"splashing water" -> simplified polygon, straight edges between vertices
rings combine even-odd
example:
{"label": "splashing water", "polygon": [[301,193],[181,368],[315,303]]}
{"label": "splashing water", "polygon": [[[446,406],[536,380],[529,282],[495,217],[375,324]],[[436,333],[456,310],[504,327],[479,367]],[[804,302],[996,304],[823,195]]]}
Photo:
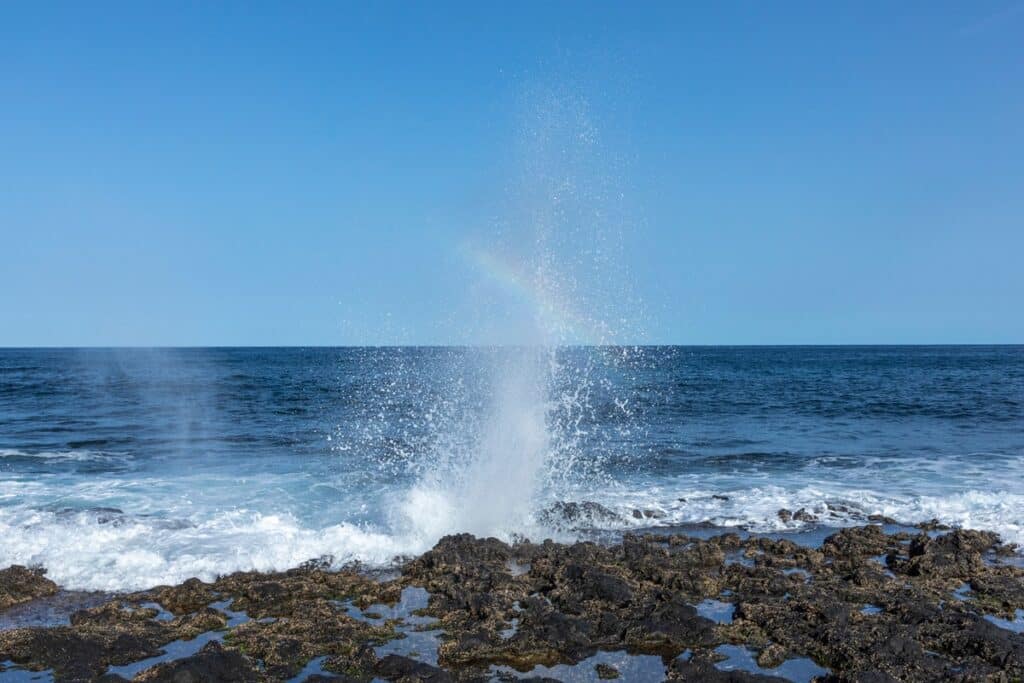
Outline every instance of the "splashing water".
{"label": "splashing water", "polygon": [[[603,453],[593,447],[590,431],[599,420],[591,398],[596,390],[608,391],[610,381],[597,375],[624,358],[618,353],[599,354],[594,349],[580,350],[576,359],[572,349],[550,346],[495,349],[466,357],[485,364],[485,399],[473,410],[459,411],[460,421],[439,421],[437,428],[448,435],[429,458],[392,526],[429,546],[446,533],[465,532],[508,539],[520,535],[544,534],[565,537],[540,523],[537,515],[556,500],[570,500],[578,489],[593,491],[596,486],[613,487],[614,483],[604,471]],[[620,415],[620,422],[628,422],[629,412],[624,405],[609,402]]]}
{"label": "splashing water", "polygon": [[464,481],[461,499],[468,514],[465,518],[466,530],[482,534],[507,533],[509,523],[523,523],[532,511],[530,505],[539,483],[541,472],[550,451],[546,394],[547,388],[540,351],[526,350],[518,353],[503,365],[497,385],[497,397],[480,442],[478,457],[472,462]]}
{"label": "splashing water", "polygon": [[624,321],[621,310],[629,288],[618,264],[610,264],[608,255],[616,252],[623,225],[610,203],[623,195],[609,187],[584,99],[548,90],[530,93],[523,135],[522,177],[509,210],[513,223],[497,225],[487,239],[467,242],[460,251],[482,280],[472,291],[478,299],[475,320],[506,344],[515,339],[521,344],[496,348],[485,354],[484,383],[488,395],[475,412],[461,409],[454,418],[436,424],[462,438],[443,438],[404,507],[405,524],[432,541],[443,533],[463,531],[506,538],[536,529],[536,513],[547,499],[557,499],[585,479],[601,475],[598,453],[580,453],[579,443],[599,368],[593,367],[596,359],[615,364],[622,357],[615,354],[587,354],[582,363],[573,363],[566,347],[571,344],[603,345],[612,342],[619,331],[608,320]]}
{"label": "splashing water", "polygon": [[438,537],[444,533],[465,531],[484,536],[493,535],[505,537],[525,529],[533,512],[534,498],[540,485],[543,468],[551,450],[548,422],[546,393],[547,389],[543,368],[548,351],[544,349],[518,349],[492,360],[496,372],[493,398],[482,419],[473,425],[478,431],[470,453],[460,465],[431,471],[414,489],[405,513],[414,516],[413,523],[425,538]]}

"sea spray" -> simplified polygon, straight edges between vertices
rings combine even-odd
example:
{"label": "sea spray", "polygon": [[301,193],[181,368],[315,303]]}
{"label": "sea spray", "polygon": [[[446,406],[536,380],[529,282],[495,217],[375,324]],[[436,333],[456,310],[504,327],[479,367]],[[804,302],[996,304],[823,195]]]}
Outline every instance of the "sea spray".
{"label": "sea spray", "polygon": [[[472,435],[440,438],[437,445],[458,451],[445,450],[426,460],[431,463],[412,487],[394,525],[395,532],[430,543],[446,533],[464,532],[505,538],[549,530],[537,527],[537,513],[553,502],[572,495],[573,488],[592,488],[600,466],[600,451],[585,452],[582,441],[594,420],[590,396],[592,381],[568,351],[554,347],[538,346],[480,350],[470,356],[468,362],[487,365],[486,398],[477,407],[479,413],[457,424],[438,420],[440,430],[470,430]],[[563,377],[571,368],[573,379]]]}
{"label": "sea spray", "polygon": [[[602,464],[607,451],[594,445],[596,431],[611,428],[621,434],[632,411],[627,399],[615,399],[613,373],[634,360],[629,351],[607,346],[637,331],[638,306],[620,260],[624,227],[621,192],[598,145],[598,137],[585,98],[553,88],[534,88],[525,96],[518,163],[501,215],[486,232],[468,238],[457,248],[474,275],[469,308],[475,312],[462,324],[476,337],[500,341],[493,347],[474,349],[458,358],[464,365],[448,368],[454,394],[464,399],[447,403],[452,412],[430,423],[439,432],[432,449],[420,459],[421,470],[393,524],[402,533],[433,541],[441,534],[465,531],[508,538],[519,534],[550,533],[551,529],[538,526],[539,512],[556,501],[573,497],[577,491],[614,484]],[[464,390],[475,385],[476,398]]]}
{"label": "sea spray", "polygon": [[460,499],[466,514],[463,520],[465,530],[484,535],[511,532],[523,527],[530,514],[544,464],[550,452],[547,391],[549,386],[546,375],[546,348],[517,350],[498,362],[495,399],[480,438],[477,457],[472,461],[464,479]]}

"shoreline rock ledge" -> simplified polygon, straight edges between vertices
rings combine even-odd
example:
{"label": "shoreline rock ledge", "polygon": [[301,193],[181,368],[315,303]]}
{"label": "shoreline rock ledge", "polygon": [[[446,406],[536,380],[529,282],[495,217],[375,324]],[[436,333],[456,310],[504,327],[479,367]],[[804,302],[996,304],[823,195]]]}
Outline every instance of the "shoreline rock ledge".
{"label": "shoreline rock ledge", "polygon": [[45,568],[29,568],[19,565],[13,565],[0,571],[0,610],[4,610],[12,606],[57,593],[59,589],[57,584],[45,577]]}
{"label": "shoreline rock ledge", "polygon": [[[1008,681],[1024,679],[1024,572],[1019,557],[992,532],[922,528],[888,534],[878,524],[837,530],[815,549],[786,540],[725,534],[708,538],[678,534],[625,535],[618,544],[505,542],[463,534],[446,537],[385,580],[351,569],[330,572],[317,562],[276,573],[239,572],[208,583],[196,579],[115,597],[104,604],[74,612],[65,624],[0,630],[0,681],[6,670],[49,672],[55,681],[342,681],[430,681],[553,680],[571,670],[580,680],[679,681],[805,681],[865,683],[900,681]],[[40,570],[13,567],[0,571],[0,609],[58,592]]]}

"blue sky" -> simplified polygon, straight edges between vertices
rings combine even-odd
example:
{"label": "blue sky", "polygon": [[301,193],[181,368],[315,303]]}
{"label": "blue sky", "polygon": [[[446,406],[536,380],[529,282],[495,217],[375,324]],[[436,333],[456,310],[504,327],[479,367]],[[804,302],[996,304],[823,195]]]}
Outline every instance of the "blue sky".
{"label": "blue sky", "polygon": [[468,243],[530,271],[545,249],[574,285],[564,298],[589,318],[614,319],[608,341],[699,344],[1024,342],[1024,4],[1019,2],[809,3],[175,3],[4,3],[0,18],[0,345],[306,345],[519,341],[516,315],[542,299],[465,256]]}

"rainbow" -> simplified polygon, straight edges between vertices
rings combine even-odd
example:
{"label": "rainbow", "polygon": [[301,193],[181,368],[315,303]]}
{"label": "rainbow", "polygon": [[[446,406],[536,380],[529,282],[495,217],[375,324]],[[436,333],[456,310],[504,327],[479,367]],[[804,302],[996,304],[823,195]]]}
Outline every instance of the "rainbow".
{"label": "rainbow", "polygon": [[508,257],[471,243],[465,243],[460,246],[459,252],[475,271],[497,286],[506,294],[533,312],[543,332],[561,344],[600,344],[605,342],[607,335],[603,327],[584,317],[567,304],[557,290],[557,283],[544,277],[540,270],[532,273]]}

